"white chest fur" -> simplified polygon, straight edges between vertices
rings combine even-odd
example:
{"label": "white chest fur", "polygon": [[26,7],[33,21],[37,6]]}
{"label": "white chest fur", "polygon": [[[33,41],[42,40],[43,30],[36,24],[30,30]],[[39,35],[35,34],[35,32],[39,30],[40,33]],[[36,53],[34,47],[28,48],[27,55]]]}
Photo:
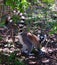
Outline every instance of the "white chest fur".
{"label": "white chest fur", "polygon": [[25,50],[28,49],[28,46],[24,43],[21,35],[19,33],[18,38],[19,36],[19,41],[23,46],[21,50],[23,51],[27,51]]}

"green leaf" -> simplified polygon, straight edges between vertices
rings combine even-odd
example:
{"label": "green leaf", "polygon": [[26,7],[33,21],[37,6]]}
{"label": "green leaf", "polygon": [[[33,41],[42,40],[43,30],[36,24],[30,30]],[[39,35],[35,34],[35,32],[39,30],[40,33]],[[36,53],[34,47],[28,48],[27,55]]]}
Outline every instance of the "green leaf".
{"label": "green leaf", "polygon": [[44,2],[48,4],[51,4],[55,2],[55,0],[42,0],[42,2]]}
{"label": "green leaf", "polygon": [[6,5],[11,7],[12,9],[16,9],[21,11],[21,12],[26,10],[29,6],[29,2],[26,0],[6,0]]}

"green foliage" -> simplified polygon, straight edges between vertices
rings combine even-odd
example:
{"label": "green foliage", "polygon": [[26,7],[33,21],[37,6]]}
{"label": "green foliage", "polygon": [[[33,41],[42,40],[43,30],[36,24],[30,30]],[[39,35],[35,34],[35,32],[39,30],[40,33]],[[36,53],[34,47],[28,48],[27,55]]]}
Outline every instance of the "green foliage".
{"label": "green foliage", "polygon": [[57,33],[57,22],[51,22],[49,23],[51,28],[50,34],[52,34]]}
{"label": "green foliage", "polygon": [[0,36],[0,40],[2,40],[2,36]]}
{"label": "green foliage", "polygon": [[42,0],[42,2],[44,2],[48,4],[52,4],[56,1],[54,0]]}
{"label": "green foliage", "polygon": [[2,22],[1,24],[0,22],[0,27],[4,27],[4,22]]}
{"label": "green foliage", "polygon": [[[2,64],[4,62],[5,65],[7,64],[8,65],[27,65],[25,64],[24,63],[24,62],[19,60],[16,58],[16,54],[15,53],[11,53],[10,56],[8,56],[4,54],[0,53],[0,64]],[[5,59],[6,59],[6,60],[5,61]]]}
{"label": "green foliage", "polygon": [[13,15],[12,18],[15,23],[17,23],[22,19],[17,15]]}
{"label": "green foliage", "polygon": [[28,2],[26,1],[28,0],[6,0],[5,3],[5,4],[9,6],[13,9],[16,9],[22,11],[20,12],[24,12],[28,7],[30,3]]}
{"label": "green foliage", "polygon": [[[30,25],[33,24],[30,22],[34,22],[33,23],[36,22],[37,22],[35,25],[37,28],[38,24],[38,22],[43,22],[42,21],[46,23],[49,22],[53,22],[54,20],[57,21],[53,18],[55,18],[55,15],[52,14],[55,12],[51,12],[53,11],[49,8],[52,7],[53,9],[52,5],[50,7],[50,3],[51,4],[53,4],[55,0],[6,0],[6,5],[10,6],[12,9],[16,9],[21,11],[19,12],[25,12],[26,9],[27,16],[27,20],[25,22],[27,23],[28,27],[27,27],[29,31],[32,26]],[[47,28],[49,28],[50,27],[52,31],[49,33],[55,33],[57,29],[56,25],[53,23],[48,23],[46,26],[44,23],[42,27]],[[17,23],[21,20],[19,16],[16,15],[12,17],[14,22]],[[29,6],[31,2],[31,4],[33,5]],[[37,3],[39,4],[34,4]],[[30,3],[29,4],[29,2],[30,2]],[[13,4],[14,4],[14,5],[13,6]],[[46,5],[46,6],[45,7],[45,5]],[[38,13],[35,13],[36,12]],[[54,17],[51,17],[52,16]],[[35,28],[35,27],[34,26],[34,28]],[[55,30],[54,31],[54,29],[55,29]]]}

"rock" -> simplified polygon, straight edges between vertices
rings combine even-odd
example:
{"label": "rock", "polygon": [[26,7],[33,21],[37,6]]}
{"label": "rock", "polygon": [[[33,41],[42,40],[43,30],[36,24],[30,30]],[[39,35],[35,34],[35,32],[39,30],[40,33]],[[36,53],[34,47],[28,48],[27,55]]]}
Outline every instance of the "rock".
{"label": "rock", "polygon": [[48,63],[50,60],[46,58],[44,59],[42,59],[43,64],[44,63]]}
{"label": "rock", "polygon": [[5,53],[9,53],[11,51],[7,48],[5,48],[1,50]]}
{"label": "rock", "polygon": [[0,48],[0,52],[2,52],[2,48]]}
{"label": "rock", "polygon": [[29,65],[35,65],[38,64],[34,61],[31,61],[30,60]]}
{"label": "rock", "polygon": [[14,52],[16,50],[14,48],[10,48],[10,52]]}
{"label": "rock", "polygon": [[47,48],[43,47],[41,49],[42,52],[48,53]]}
{"label": "rock", "polygon": [[31,56],[30,55],[29,59],[35,59],[37,57]]}

